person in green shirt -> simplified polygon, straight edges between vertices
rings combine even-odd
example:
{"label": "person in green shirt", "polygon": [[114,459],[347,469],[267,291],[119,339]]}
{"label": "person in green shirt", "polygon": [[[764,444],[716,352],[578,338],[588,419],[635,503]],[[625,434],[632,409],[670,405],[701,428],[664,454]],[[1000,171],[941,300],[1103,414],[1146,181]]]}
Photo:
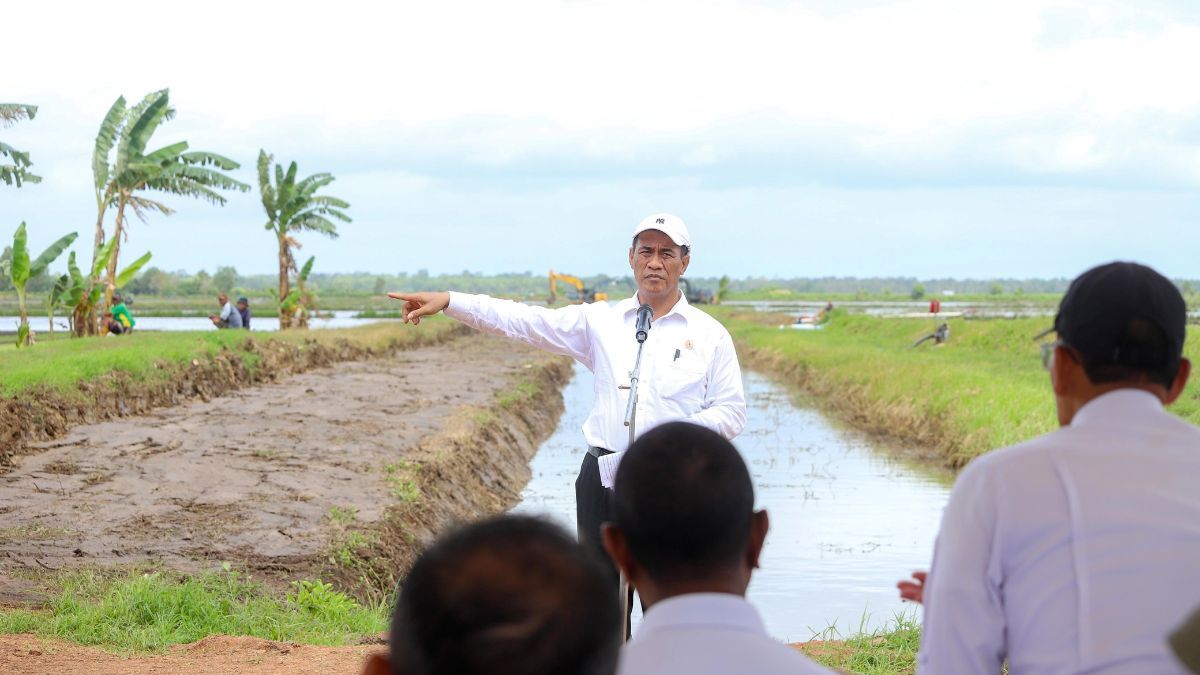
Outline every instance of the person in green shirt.
{"label": "person in green shirt", "polygon": [[128,333],[133,329],[136,323],[129,311],[122,297],[118,294],[113,294],[113,300],[116,304],[112,308],[112,314],[114,319],[121,324],[124,333]]}

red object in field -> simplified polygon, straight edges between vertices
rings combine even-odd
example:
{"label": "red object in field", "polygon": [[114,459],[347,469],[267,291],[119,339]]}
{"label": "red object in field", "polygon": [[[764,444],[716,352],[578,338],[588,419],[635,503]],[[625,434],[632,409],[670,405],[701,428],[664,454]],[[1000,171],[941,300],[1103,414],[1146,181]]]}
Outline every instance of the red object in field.
{"label": "red object in field", "polygon": [[930,313],[936,314],[940,313],[941,305],[940,300],[935,298],[930,303]]}

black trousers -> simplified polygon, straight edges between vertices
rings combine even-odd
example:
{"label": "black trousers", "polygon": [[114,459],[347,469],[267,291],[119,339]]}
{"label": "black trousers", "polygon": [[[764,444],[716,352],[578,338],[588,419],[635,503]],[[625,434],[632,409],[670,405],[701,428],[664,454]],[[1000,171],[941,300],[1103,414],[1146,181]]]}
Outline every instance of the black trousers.
{"label": "black trousers", "polygon": [[609,454],[607,450],[593,450],[585,455],[575,484],[577,511],[577,532],[579,541],[601,561],[610,576],[615,594],[619,585],[619,573],[604,549],[601,537],[601,525],[613,519],[613,491],[602,486],[597,459],[592,453]]}

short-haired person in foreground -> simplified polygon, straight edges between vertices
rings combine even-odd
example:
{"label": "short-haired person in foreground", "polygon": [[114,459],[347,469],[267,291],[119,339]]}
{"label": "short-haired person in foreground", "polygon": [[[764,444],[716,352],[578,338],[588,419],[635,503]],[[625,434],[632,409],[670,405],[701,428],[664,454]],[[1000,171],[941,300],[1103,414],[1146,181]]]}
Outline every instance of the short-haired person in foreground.
{"label": "short-haired person in foreground", "polygon": [[647,608],[643,623],[623,651],[619,672],[623,675],[689,674],[699,675],[831,673],[770,636],[756,610],[744,597],[768,532],[767,512],[754,510],[754,493],[748,469],[734,446],[717,433],[691,423],[673,422],[652,429],[636,440],[623,460],[615,482],[615,521],[604,528],[604,546],[641,596]]}
{"label": "short-haired person in foreground", "polygon": [[533,517],[503,516],[471,524],[442,538],[420,555],[404,582],[393,614],[389,640],[391,654],[372,656],[363,675],[609,675],[615,671],[620,645],[620,607],[600,564],[559,527]]}
{"label": "short-haired person in foreground", "polygon": [[1191,366],[1182,356],[1187,311],[1181,294],[1170,281],[1145,265],[1114,262],[1088,271],[1072,282],[1054,320],[1057,339],[1042,347],[1062,428],[1031,441],[983,455],[970,463],[958,478],[944,514],[923,596],[925,607],[918,673],[955,675],[998,673],[1007,659],[1009,673],[1151,674],[1185,672],[1168,650],[1167,636],[1200,601],[1200,429],[1163,410],[1182,394]]}

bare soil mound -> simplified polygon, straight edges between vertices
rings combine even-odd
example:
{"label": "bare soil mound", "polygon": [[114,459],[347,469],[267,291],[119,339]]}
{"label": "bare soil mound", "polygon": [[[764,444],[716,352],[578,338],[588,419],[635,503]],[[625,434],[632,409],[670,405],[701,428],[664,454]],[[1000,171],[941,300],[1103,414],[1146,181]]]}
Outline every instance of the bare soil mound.
{"label": "bare soil mound", "polygon": [[[0,597],[34,599],[27,580],[29,570],[120,566],[153,561],[184,572],[212,568],[226,561],[283,580],[321,575],[354,592],[367,564],[391,574],[449,520],[473,517],[511,505],[528,479],[528,461],[539,442],[552,430],[562,407],[558,390],[570,371],[565,361],[495,338],[474,334],[442,344],[298,374],[280,382],[229,392],[225,396],[154,410],[144,415],[79,426],[54,441],[34,444],[0,482]],[[341,562],[330,557],[340,535],[350,530],[367,532],[359,551],[353,546]],[[514,388],[520,395],[499,395]]]}
{"label": "bare soil mound", "polygon": [[322,647],[284,643],[245,637],[213,636],[192,644],[173,647],[165,654],[123,656],[61,640],[48,640],[29,635],[0,635],[0,672],[17,674],[84,673],[91,675],[132,675],[189,673],[257,675],[310,674],[352,675],[361,672],[364,661],[371,653],[381,650],[380,646]]}

